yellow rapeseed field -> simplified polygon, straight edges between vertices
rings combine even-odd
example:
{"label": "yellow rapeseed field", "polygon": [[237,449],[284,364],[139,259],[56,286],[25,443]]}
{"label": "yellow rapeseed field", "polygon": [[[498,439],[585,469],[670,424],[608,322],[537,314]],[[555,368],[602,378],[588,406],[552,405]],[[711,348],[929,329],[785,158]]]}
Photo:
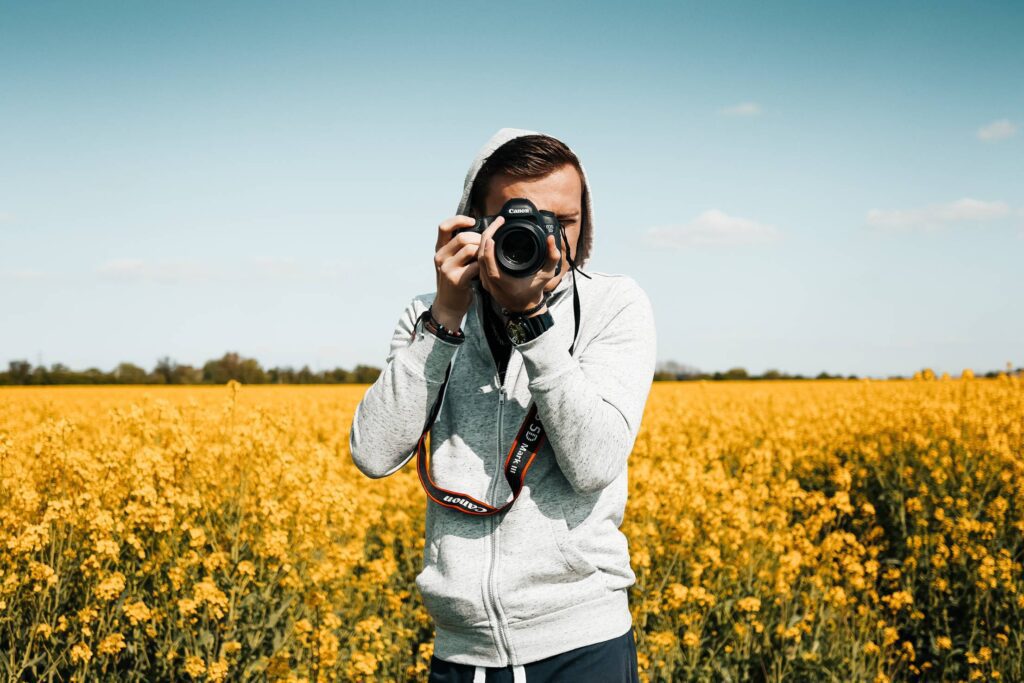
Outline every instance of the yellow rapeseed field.
{"label": "yellow rapeseed field", "polygon": [[[0,393],[0,670],[10,680],[359,680],[425,680],[434,634],[413,582],[421,564],[424,499],[412,463],[391,478],[369,481],[353,467],[347,450],[348,426],[366,386],[244,387],[232,383],[218,387],[5,388]],[[630,593],[644,681],[1024,681],[1024,389],[1020,378],[941,380],[929,375],[910,380],[655,383],[630,465],[630,500],[624,524],[638,581]]]}

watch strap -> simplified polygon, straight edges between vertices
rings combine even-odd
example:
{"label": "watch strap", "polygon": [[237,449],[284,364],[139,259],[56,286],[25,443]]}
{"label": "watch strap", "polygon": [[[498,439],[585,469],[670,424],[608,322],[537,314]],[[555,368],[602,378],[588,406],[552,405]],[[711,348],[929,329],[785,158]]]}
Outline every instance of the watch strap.
{"label": "watch strap", "polygon": [[542,296],[542,302],[523,311],[513,311],[507,308],[501,307],[502,314],[507,318],[519,316],[528,316],[532,315],[546,306],[550,297],[550,293],[545,291]]}
{"label": "watch strap", "polygon": [[532,340],[554,325],[553,317],[550,310],[540,314],[528,317],[524,315],[517,315],[510,317],[506,324],[506,328],[510,341],[517,346]]}

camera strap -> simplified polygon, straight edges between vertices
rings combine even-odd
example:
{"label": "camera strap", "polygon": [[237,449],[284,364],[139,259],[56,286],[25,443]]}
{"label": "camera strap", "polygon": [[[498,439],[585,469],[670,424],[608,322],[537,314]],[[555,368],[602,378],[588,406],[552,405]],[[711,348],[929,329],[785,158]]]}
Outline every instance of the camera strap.
{"label": "camera strap", "polygon": [[[470,515],[485,516],[498,514],[510,508],[518,497],[524,485],[525,475],[546,438],[536,405],[532,402],[525,418],[508,452],[503,466],[504,476],[512,491],[512,498],[498,508],[467,494],[442,488],[435,484],[430,475],[430,456],[425,444],[427,436],[439,412],[445,393],[452,366],[450,361],[437,398],[432,407],[416,447],[417,457],[417,470],[421,484],[429,498],[438,504]],[[574,267],[573,278],[573,293],[574,327],[573,341],[569,348],[569,354],[572,355],[579,329],[580,307]]]}

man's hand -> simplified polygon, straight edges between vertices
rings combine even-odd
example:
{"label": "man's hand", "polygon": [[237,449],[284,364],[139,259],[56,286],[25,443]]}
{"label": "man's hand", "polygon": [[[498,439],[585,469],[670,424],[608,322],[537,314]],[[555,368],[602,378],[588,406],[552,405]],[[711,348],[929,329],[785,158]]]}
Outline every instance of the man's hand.
{"label": "man's hand", "polygon": [[[471,281],[478,276],[479,266],[476,258],[482,235],[475,232],[463,232],[452,238],[452,232],[459,228],[471,228],[477,219],[467,216],[458,215],[447,219],[439,225],[435,250],[434,263],[436,274],[436,295],[431,308],[435,318],[447,328],[454,330],[458,328],[472,301]],[[494,222],[500,224],[504,220],[500,218]]]}
{"label": "man's hand", "polygon": [[547,258],[543,267],[529,277],[514,277],[500,270],[496,259],[493,235],[497,228],[504,222],[500,216],[483,232],[477,254],[481,284],[500,306],[510,311],[523,311],[540,304],[543,300],[545,285],[554,277],[556,268],[561,258],[553,235],[549,235],[546,240]]}

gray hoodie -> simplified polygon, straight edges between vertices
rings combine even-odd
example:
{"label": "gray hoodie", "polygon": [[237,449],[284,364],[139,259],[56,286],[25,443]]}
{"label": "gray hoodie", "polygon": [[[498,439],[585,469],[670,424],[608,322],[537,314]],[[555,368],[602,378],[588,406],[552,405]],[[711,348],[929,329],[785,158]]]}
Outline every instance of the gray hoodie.
{"label": "gray hoodie", "polygon": [[[438,505],[426,498],[424,562],[415,582],[435,626],[434,656],[450,662],[489,667],[519,666],[583,646],[619,637],[632,627],[626,590],[635,582],[626,536],[620,531],[627,495],[627,460],[636,439],[655,369],[656,341],[653,311],[647,295],[631,276],[586,271],[592,278],[577,277],[581,311],[579,335],[572,356],[567,353],[573,338],[573,272],[565,273],[547,303],[556,324],[535,338],[513,348],[502,387],[485,334],[477,289],[462,325],[467,341],[459,345],[442,341],[415,321],[434,299],[435,291],[415,296],[406,307],[394,330],[384,369],[356,408],[350,432],[350,449],[355,466],[370,478],[386,477],[402,468],[411,458],[450,361],[452,368],[445,397],[430,434],[430,473],[435,484],[499,506],[512,497],[501,466],[532,401],[536,403],[547,437],[527,474],[521,495],[507,512],[492,516],[474,516]],[[468,215],[470,190],[483,161],[504,142],[535,131],[505,128],[497,132],[481,149],[468,172],[457,214]],[[592,245],[594,219],[585,171],[590,226],[581,225],[579,252],[585,259]]]}

